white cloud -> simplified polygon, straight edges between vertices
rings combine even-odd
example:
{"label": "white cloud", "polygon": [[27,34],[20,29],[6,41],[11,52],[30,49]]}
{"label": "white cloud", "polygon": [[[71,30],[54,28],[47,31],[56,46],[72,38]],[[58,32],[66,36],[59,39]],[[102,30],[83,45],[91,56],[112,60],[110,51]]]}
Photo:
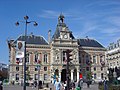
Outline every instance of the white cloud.
{"label": "white cloud", "polygon": [[43,10],[42,13],[40,13],[39,17],[46,18],[50,18],[48,19],[53,18],[54,18],[58,17],[59,13],[55,11],[49,10]]}
{"label": "white cloud", "polygon": [[39,17],[48,18],[55,18],[59,16],[61,14],[62,14],[66,17],[73,17],[72,14],[73,13],[63,12],[56,11],[50,10],[43,10],[42,13],[40,13]]}

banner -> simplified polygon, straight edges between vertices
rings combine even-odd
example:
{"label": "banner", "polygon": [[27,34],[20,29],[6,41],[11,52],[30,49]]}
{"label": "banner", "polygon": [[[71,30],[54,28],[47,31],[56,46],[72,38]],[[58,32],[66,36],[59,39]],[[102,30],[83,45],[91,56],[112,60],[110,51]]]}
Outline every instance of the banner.
{"label": "banner", "polygon": [[17,41],[16,50],[16,58],[23,58],[24,56],[25,45],[25,41]]}

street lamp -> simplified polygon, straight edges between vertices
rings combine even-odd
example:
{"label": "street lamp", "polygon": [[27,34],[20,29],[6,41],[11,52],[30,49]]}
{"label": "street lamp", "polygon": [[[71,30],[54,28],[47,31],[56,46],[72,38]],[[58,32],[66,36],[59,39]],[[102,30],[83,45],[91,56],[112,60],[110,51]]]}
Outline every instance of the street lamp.
{"label": "street lamp", "polygon": [[32,22],[33,22],[35,27],[36,26],[38,25],[37,22],[33,21],[28,21],[29,17],[27,16],[24,17],[25,21],[17,21],[15,24],[17,25],[15,26],[18,26],[20,22],[23,23],[25,23],[25,41],[24,39],[25,43],[24,56],[25,60],[24,58],[24,81],[23,90],[26,90],[26,58],[27,60],[26,55],[26,42],[27,30],[27,25]]}

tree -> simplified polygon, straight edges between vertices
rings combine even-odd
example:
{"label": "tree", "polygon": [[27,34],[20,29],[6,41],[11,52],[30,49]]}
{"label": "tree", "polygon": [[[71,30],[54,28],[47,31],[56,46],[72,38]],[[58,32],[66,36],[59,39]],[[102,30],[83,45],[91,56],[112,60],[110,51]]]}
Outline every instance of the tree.
{"label": "tree", "polygon": [[88,70],[86,77],[88,80],[92,79],[92,73],[89,71]]}
{"label": "tree", "polygon": [[8,75],[8,71],[6,70],[0,70],[0,80],[7,79]]}
{"label": "tree", "polygon": [[31,79],[30,72],[31,71],[27,70],[26,75],[26,80],[30,80]]}

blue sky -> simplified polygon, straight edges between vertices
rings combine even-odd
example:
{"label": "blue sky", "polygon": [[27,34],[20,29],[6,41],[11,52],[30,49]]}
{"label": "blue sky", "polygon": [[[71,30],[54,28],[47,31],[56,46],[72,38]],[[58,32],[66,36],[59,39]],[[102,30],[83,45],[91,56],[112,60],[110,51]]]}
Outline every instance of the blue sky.
{"label": "blue sky", "polygon": [[33,20],[37,21],[39,25],[36,27],[33,26],[32,23],[28,25],[28,33],[29,35],[32,31],[35,35],[41,35],[45,37],[47,40],[47,36],[48,30],[52,30],[52,36],[55,31],[57,23],[57,19],[61,12],[62,12],[65,17],[65,22],[69,28],[73,33],[73,35],[77,38],[84,38],[87,36],[90,38],[94,39],[101,43],[104,47],[106,47],[112,42],[116,42],[119,38],[120,40],[120,0],[0,0],[0,28],[1,32],[0,37],[0,62],[7,63],[8,63],[9,58],[7,42],[7,39],[15,39],[22,34],[24,34],[25,25],[22,23],[17,27],[16,25],[15,27],[15,22],[19,20],[24,20],[23,16],[28,15],[29,17],[29,21]]}

